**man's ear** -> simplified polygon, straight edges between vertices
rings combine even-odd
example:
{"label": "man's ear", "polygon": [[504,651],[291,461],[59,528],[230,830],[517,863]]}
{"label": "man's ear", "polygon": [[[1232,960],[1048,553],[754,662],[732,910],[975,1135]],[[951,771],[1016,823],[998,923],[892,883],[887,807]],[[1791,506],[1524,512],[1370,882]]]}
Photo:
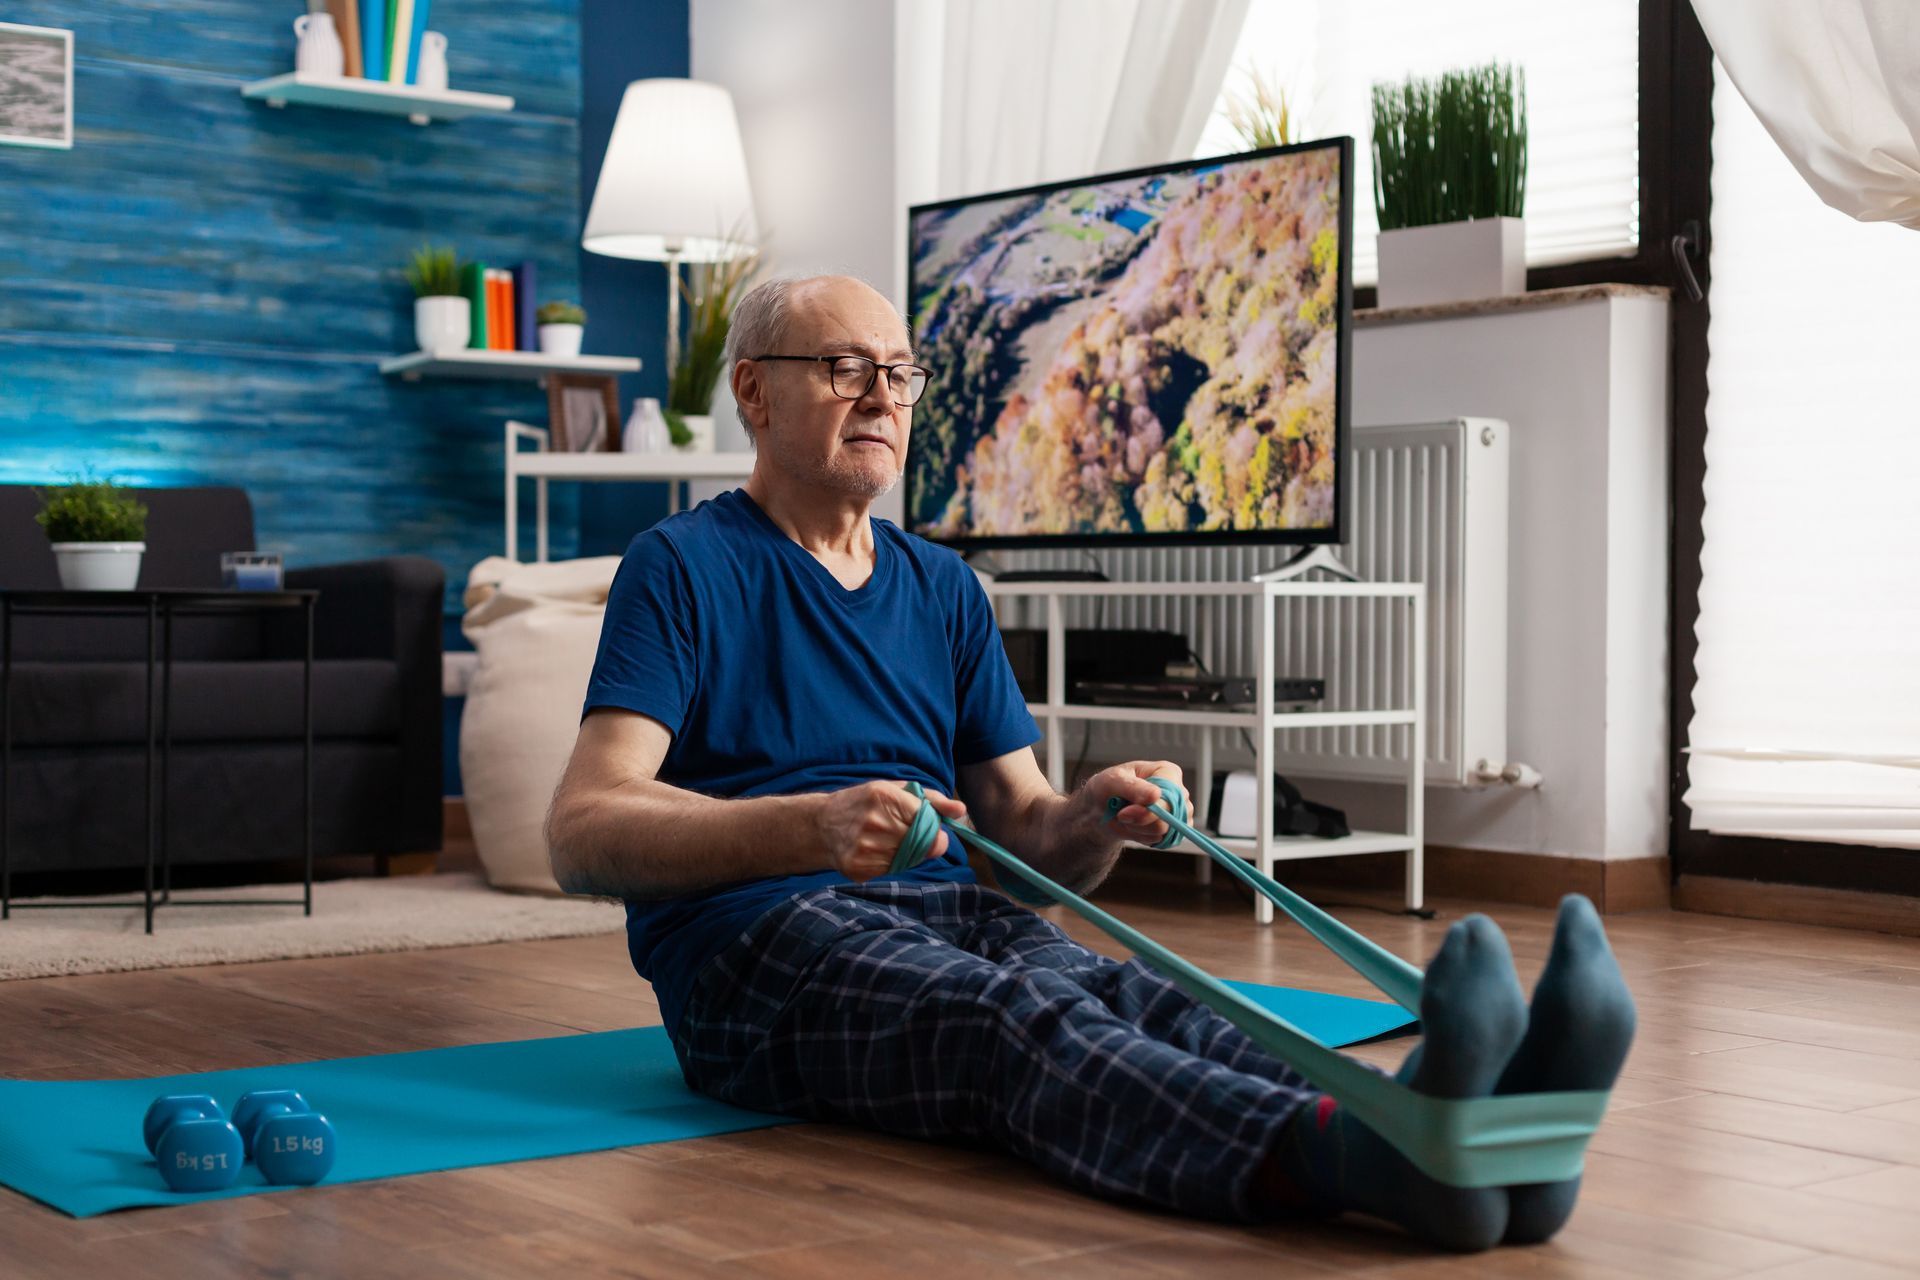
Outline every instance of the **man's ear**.
{"label": "man's ear", "polygon": [[770,418],[770,407],[767,393],[768,389],[759,364],[751,360],[741,359],[735,363],[730,380],[730,386],[736,405],[745,416],[755,437],[765,430]]}

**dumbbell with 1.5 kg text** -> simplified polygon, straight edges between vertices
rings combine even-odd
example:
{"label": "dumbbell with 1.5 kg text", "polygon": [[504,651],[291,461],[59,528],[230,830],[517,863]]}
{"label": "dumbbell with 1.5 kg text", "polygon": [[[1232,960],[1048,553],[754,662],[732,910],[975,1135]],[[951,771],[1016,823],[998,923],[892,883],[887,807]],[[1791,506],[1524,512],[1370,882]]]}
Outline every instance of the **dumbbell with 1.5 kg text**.
{"label": "dumbbell with 1.5 kg text", "polygon": [[244,1095],[234,1110],[233,1122],[249,1155],[269,1183],[306,1185],[320,1181],[333,1166],[336,1144],[334,1129],[323,1115],[315,1112],[298,1092],[290,1090],[261,1090]]}
{"label": "dumbbell with 1.5 kg text", "polygon": [[235,1126],[229,1122],[216,1101],[208,1095],[165,1095],[149,1106],[143,1121],[143,1136],[149,1151],[155,1156],[162,1178],[173,1191],[202,1192],[227,1188],[237,1179],[244,1159],[244,1144]]}

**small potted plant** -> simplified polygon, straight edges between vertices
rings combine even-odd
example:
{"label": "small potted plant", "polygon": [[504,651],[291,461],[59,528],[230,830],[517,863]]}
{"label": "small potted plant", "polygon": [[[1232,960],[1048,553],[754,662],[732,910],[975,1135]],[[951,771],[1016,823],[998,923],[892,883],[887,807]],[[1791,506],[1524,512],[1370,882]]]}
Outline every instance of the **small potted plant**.
{"label": "small potted plant", "polygon": [[1524,73],[1508,65],[1490,64],[1429,79],[1373,86],[1372,146],[1379,234],[1379,304],[1382,308],[1464,301],[1526,292],[1524,221],[1527,138]]}
{"label": "small potted plant", "polygon": [[71,484],[37,492],[43,507],[35,517],[51,543],[62,585],[68,590],[130,590],[136,585],[145,544],[146,506],[110,480],[95,479],[90,476],[73,476]]}
{"label": "small potted plant", "polygon": [[581,348],[586,314],[579,305],[570,301],[550,301],[537,308],[537,332],[541,354],[559,356],[579,356]]}
{"label": "small potted plant", "polygon": [[432,356],[467,347],[471,330],[471,301],[461,293],[460,264],[452,247],[423,245],[414,254],[406,270],[407,279],[415,294],[414,312],[416,340],[420,350]]}
{"label": "small potted plant", "polygon": [[712,452],[715,447],[715,428],[711,410],[716,387],[723,374],[724,351],[734,307],[759,265],[759,248],[733,233],[725,237],[729,255],[721,261],[692,268],[693,285],[679,283],[689,314],[687,337],[670,372],[668,400],[665,414],[674,447],[684,452]]}

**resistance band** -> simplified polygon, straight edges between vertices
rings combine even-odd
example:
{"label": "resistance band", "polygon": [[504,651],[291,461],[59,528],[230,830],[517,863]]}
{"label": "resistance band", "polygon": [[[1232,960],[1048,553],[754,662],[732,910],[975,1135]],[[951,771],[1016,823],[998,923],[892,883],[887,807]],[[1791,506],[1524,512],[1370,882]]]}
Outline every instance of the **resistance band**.
{"label": "resistance band", "polygon": [[[1606,1111],[1610,1090],[1543,1092],[1448,1100],[1425,1095],[1332,1049],[1078,895],[1057,884],[996,843],[961,822],[954,827],[962,840],[991,859],[1001,871],[1003,887],[1012,879],[1063,904],[1132,950],[1198,1001],[1217,1012],[1345,1107],[1431,1178],[1454,1187],[1490,1187],[1563,1181],[1581,1175],[1586,1144]],[[1184,794],[1169,780],[1153,777],[1166,803],[1148,807],[1170,830],[1156,847],[1167,848],[1184,837],[1283,911],[1397,1004],[1418,1015],[1423,972],[1271,879],[1189,824]],[[895,873],[919,864],[930,852],[941,822],[919,783],[907,784],[922,803],[890,867]],[[1126,806],[1117,796],[1109,802],[1108,819]]]}

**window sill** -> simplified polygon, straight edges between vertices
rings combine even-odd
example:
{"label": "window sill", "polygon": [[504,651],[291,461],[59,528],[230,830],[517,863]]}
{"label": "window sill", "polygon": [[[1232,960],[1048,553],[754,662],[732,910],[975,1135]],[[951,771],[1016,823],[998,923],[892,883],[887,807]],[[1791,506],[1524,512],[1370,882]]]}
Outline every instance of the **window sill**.
{"label": "window sill", "polygon": [[1665,300],[1670,292],[1666,287],[1616,283],[1591,284],[1536,290],[1521,294],[1449,303],[1382,309],[1355,309],[1353,316],[1356,327],[1368,327],[1529,309],[1575,303],[1600,298],[1629,297],[1652,297]]}

